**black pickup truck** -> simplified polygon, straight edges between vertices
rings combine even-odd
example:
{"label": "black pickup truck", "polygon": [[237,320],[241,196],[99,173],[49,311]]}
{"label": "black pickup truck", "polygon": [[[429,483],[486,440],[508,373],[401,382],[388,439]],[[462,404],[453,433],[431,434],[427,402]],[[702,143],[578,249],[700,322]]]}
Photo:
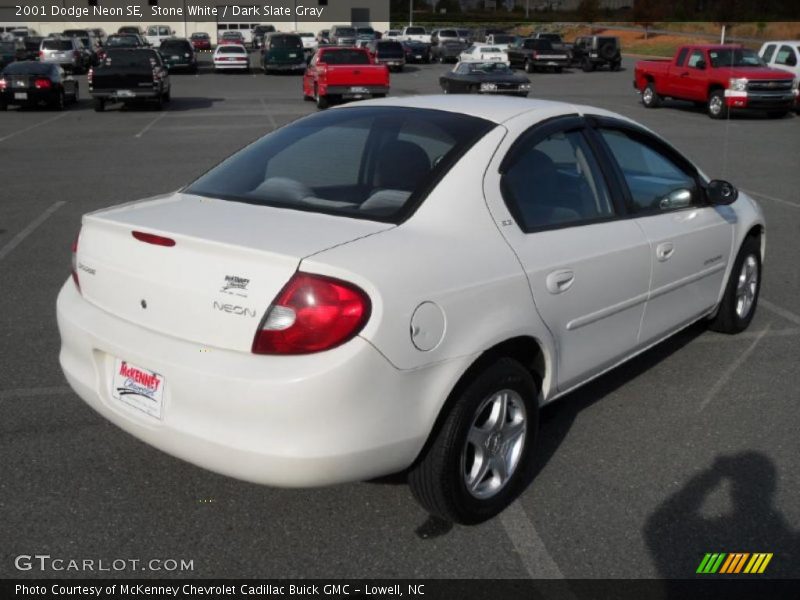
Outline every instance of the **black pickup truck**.
{"label": "black pickup truck", "polygon": [[170,100],[170,81],[168,72],[159,53],[155,50],[142,48],[132,48],[130,49],[109,49],[101,62],[89,72],[88,79],[90,93],[95,101],[95,110],[99,112],[103,111],[107,102],[117,102],[128,103],[153,99],[159,109]]}
{"label": "black pickup truck", "polygon": [[509,45],[507,52],[509,62],[512,67],[522,68],[529,73],[541,70],[553,70],[558,73],[570,65],[570,56],[568,51],[563,48],[555,47],[548,39],[535,39],[529,38],[520,41],[516,44]]}

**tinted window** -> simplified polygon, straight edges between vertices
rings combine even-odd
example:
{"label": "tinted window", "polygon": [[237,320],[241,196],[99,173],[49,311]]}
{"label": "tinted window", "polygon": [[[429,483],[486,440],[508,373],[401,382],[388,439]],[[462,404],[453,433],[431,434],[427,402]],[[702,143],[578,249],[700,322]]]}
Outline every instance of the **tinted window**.
{"label": "tinted window", "polygon": [[763,60],[767,63],[771,61],[776,49],[776,45],[772,44],[766,46],[762,56]]}
{"label": "tinted window", "polygon": [[691,54],[688,60],[687,66],[689,67],[696,68],[698,63],[704,60],[703,52],[699,50],[694,50]]}
{"label": "tinted window", "polygon": [[334,65],[359,64],[370,64],[370,60],[368,55],[365,51],[349,50],[338,50],[336,51],[327,51],[323,54],[321,56],[319,60],[327,64]]}
{"label": "tinted window", "polygon": [[158,57],[155,52],[147,50],[109,50],[106,55],[105,64],[117,67],[136,67],[145,69],[149,69],[159,63]]}
{"label": "tinted window", "polygon": [[44,40],[42,43],[42,50],[68,51],[73,49],[73,44],[71,40]]}
{"label": "tinted window", "polygon": [[189,52],[193,49],[190,43],[186,41],[174,40],[166,40],[160,44],[160,48],[165,51],[180,52]]}
{"label": "tinted window", "polygon": [[775,59],[775,63],[778,64],[788,66],[797,66],[797,58],[794,51],[791,47],[787,45],[783,45],[778,52]]}
{"label": "tinted window", "polygon": [[[378,220],[399,221],[404,208],[416,192],[421,193],[434,177],[448,168],[449,159],[458,156],[494,126],[485,120],[449,112],[382,107],[356,107],[313,115],[274,132],[241,151],[188,187],[188,193],[258,204]],[[308,169],[309,156],[313,156],[314,168]]]}
{"label": "tinted window", "polygon": [[511,35],[493,35],[493,43],[498,44],[508,44],[512,43],[515,39],[515,37]]}
{"label": "tinted window", "polygon": [[279,49],[298,49],[302,48],[302,41],[299,36],[295,36],[271,36],[269,39],[270,48]]}
{"label": "tinted window", "polygon": [[426,33],[425,29],[422,27],[407,27],[405,31],[407,35],[425,35]]}
{"label": "tinted window", "polygon": [[398,42],[386,41],[388,42],[379,42],[377,45],[377,50],[380,55],[385,56],[403,56],[403,49],[402,45]]}
{"label": "tinted window", "polygon": [[439,37],[458,37],[457,32],[454,30],[443,30],[438,33]]}
{"label": "tinted window", "polygon": [[686,56],[688,52],[688,48],[682,48],[679,53],[676,60],[676,65],[679,66],[683,66]]}
{"label": "tinted window", "polygon": [[665,155],[646,144],[621,131],[604,129],[600,133],[610,149],[621,169],[632,197],[633,205],[631,209],[636,212],[656,212],[684,208],[694,203],[698,197],[695,180]]}
{"label": "tinted window", "polygon": [[5,53],[11,53],[15,51],[17,47],[14,43],[4,42],[0,42],[0,51],[4,52]]}
{"label": "tinted window", "polygon": [[533,146],[520,150],[503,178],[502,186],[505,199],[523,230],[528,231],[555,226],[566,225],[612,217],[614,213],[609,194],[595,159],[582,133],[578,132],[559,132],[537,142]]}
{"label": "tinted window", "polygon": [[356,31],[354,28],[342,27],[335,30],[335,35],[341,37],[352,37],[356,35]]}
{"label": "tinted window", "polygon": [[242,46],[232,45],[228,45],[226,46],[221,46],[217,49],[217,53],[222,54],[245,54],[248,52]]}
{"label": "tinted window", "polygon": [[712,66],[717,67],[731,66],[736,67],[759,67],[765,65],[755,51],[747,49],[737,48],[727,48],[725,49],[717,49],[709,51]]}
{"label": "tinted window", "polygon": [[52,65],[27,61],[25,62],[18,62],[12,63],[3,69],[2,73],[8,75],[21,74],[44,75],[50,75],[53,69]]}

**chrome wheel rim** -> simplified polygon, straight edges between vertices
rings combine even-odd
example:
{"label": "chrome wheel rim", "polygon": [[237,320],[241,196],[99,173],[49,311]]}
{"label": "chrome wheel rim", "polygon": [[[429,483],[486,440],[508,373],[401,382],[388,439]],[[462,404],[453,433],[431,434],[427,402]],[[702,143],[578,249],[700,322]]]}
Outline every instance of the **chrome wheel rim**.
{"label": "chrome wheel rim", "polygon": [[721,97],[717,96],[713,96],[709,101],[709,110],[714,114],[719,114],[722,109],[722,101]]}
{"label": "chrome wheel rim", "polygon": [[739,318],[743,319],[747,317],[752,309],[755,299],[758,283],[759,274],[758,271],[758,263],[755,256],[751,254],[746,257],[739,275],[736,288],[736,313]]}
{"label": "chrome wheel rim", "polygon": [[466,489],[475,498],[486,499],[496,495],[508,482],[514,474],[519,464],[524,449],[527,426],[527,415],[523,399],[516,391],[505,389],[494,393],[484,400],[474,415],[461,456],[461,470]]}
{"label": "chrome wheel rim", "polygon": [[646,104],[650,104],[652,101],[653,97],[653,93],[652,88],[648,87],[644,89],[643,95],[643,99]]}

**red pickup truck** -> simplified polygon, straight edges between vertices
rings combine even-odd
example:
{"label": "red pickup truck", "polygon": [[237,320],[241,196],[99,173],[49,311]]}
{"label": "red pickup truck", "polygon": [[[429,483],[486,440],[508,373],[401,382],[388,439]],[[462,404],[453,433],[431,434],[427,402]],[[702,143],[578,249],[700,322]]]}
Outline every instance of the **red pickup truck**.
{"label": "red pickup truck", "polygon": [[388,68],[383,64],[378,64],[366,49],[347,47],[319,48],[305,71],[303,82],[303,92],[305,100],[315,100],[320,109],[327,108],[333,101],[387,96],[390,88],[390,76]]}
{"label": "red pickup truck", "polygon": [[795,101],[795,92],[792,87],[793,77],[789,73],[766,67],[755,51],[736,45],[687,45],[678,48],[674,59],[648,60],[639,61],[635,68],[634,86],[641,94],[642,102],[646,108],[656,108],[664,98],[692,101],[699,106],[706,106],[710,118],[721,119],[727,117],[731,109],[744,109],[765,110],[770,117],[780,118],[792,109]]}

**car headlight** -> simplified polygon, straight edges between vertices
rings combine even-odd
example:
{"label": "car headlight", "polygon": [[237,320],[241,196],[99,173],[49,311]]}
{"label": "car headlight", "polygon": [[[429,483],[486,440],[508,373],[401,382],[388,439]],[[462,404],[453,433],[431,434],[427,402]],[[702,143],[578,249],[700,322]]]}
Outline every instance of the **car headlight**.
{"label": "car headlight", "polygon": [[483,83],[479,88],[483,91],[494,91],[497,89],[497,85],[493,83]]}
{"label": "car headlight", "polygon": [[746,91],[748,82],[748,78],[730,78],[729,83],[730,89],[733,91]]}
{"label": "car headlight", "polygon": [[531,88],[531,84],[520,84],[519,87],[519,89],[524,91],[526,90],[530,90]]}

